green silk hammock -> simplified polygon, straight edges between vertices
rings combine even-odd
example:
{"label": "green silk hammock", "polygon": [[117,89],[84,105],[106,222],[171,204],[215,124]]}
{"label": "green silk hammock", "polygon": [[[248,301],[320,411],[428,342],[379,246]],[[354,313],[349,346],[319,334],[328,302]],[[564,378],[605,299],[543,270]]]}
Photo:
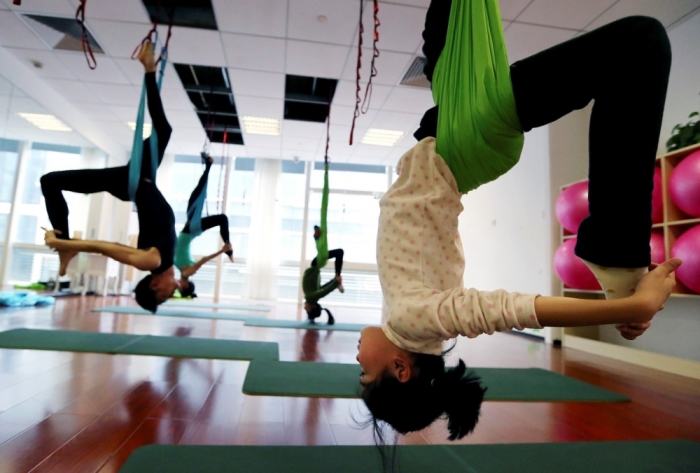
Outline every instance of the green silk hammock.
{"label": "green silk hammock", "polygon": [[330,138],[330,111],[334,91],[332,87],[329,96],[329,103],[327,123],[327,132],[326,145],[324,159],[324,185],[322,193],[320,228],[320,235],[315,242],[317,250],[316,262],[318,268],[324,268],[328,260],[327,222],[327,218],[329,194],[329,158],[328,154]]}
{"label": "green silk hammock", "polygon": [[524,142],[524,137],[517,113],[510,75],[510,70],[499,9],[498,0],[453,0],[445,46],[435,67],[432,86],[434,102],[439,106],[436,149],[438,153],[446,162],[454,174],[460,193],[466,193],[501,176],[518,162]]}
{"label": "green silk hammock", "polygon": [[[141,177],[141,166],[143,154],[143,136],[144,120],[146,101],[146,83],[144,77],[137,116],[129,167],[128,196],[131,201],[135,201],[135,197]],[[149,141],[150,147],[151,167],[150,165],[151,175],[146,177],[155,183],[158,164],[158,139],[155,127],[153,127]],[[172,11],[171,14],[171,21],[168,27],[167,37],[156,64],[160,63],[160,67],[157,84],[159,91],[161,88],[164,74],[167,62],[168,49],[168,44],[171,36],[172,22]],[[155,51],[158,39],[157,26],[154,22],[153,27],[146,36],[136,48],[132,54],[133,60],[147,41],[151,41]]]}

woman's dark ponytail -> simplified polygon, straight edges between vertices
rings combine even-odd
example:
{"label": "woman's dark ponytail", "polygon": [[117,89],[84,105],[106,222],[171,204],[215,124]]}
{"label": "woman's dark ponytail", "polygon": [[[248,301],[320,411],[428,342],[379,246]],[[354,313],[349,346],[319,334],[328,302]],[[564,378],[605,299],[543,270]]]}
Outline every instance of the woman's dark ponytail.
{"label": "woman's dark ponytail", "polygon": [[448,429],[450,433],[449,440],[461,439],[473,431],[479,419],[480,409],[486,389],[481,386],[479,377],[472,373],[466,374],[467,368],[464,362],[460,358],[458,366],[446,368],[443,374],[438,376],[432,381],[434,389],[438,390],[443,404],[444,414],[448,421]]}

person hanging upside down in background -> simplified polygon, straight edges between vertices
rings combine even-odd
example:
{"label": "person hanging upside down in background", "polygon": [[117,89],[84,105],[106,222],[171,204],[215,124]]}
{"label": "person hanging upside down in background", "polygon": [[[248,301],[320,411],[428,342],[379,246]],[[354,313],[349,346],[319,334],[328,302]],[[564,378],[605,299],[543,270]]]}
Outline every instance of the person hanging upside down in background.
{"label": "person hanging upside down in background", "polygon": [[[69,262],[79,252],[99,253],[123,263],[151,273],[140,281],[135,290],[136,300],[141,307],[152,312],[156,311],[158,305],[166,301],[178,287],[173,265],[176,239],[174,224],[175,220],[173,211],[152,179],[151,146],[150,137],[143,141],[143,156],[140,176],[133,201],[138,209],[139,232],[137,248],[109,242],[85,240],[73,240],[69,238],[68,208],[62,192],[66,191],[87,194],[106,192],[123,201],[129,201],[129,165],[111,168],[74,170],[54,172],[43,175],[40,180],[48,215],[54,230],[46,230],[44,243],[58,252],[60,263],[59,275],[64,275]],[[166,118],[156,81],[156,67],[152,42],[146,42],[139,53],[139,59],[144,66],[149,113],[158,139],[157,164],[161,163],[165,149],[172,133],[172,129]]]}
{"label": "person hanging upside down in background", "polygon": [[[225,253],[233,263],[233,252],[229,236],[229,225],[227,217],[224,213],[201,218],[202,207],[206,196],[207,183],[210,170],[214,160],[202,152],[202,160],[206,167],[204,172],[189,199],[187,211],[188,220],[177,239],[174,263],[181,273],[179,284],[179,291],[182,297],[196,297],[195,284],[189,280],[205,263]],[[218,225],[224,245],[222,249],[195,262],[190,250],[191,242],[205,231]]]}
{"label": "person hanging upside down in background", "polygon": [[[331,313],[328,309],[321,307],[318,301],[336,289],[343,293],[344,289],[341,276],[344,252],[341,248],[328,251],[328,259],[335,258],[335,277],[322,286],[321,283],[321,269],[318,264],[317,257],[313,259],[310,267],[305,270],[302,281],[302,287],[305,299],[304,307],[309,321],[314,324],[316,318],[320,317],[322,311],[326,311],[328,315],[328,325],[333,325],[335,321]],[[320,232],[320,228],[315,225],[315,237]]]}
{"label": "person hanging upside down in background", "polygon": [[[664,27],[655,19],[640,16],[622,19],[508,66],[498,6],[496,0],[433,0],[428,10],[425,31],[426,76],[431,80],[437,106],[427,112],[415,136],[420,141],[401,158],[397,168],[398,178],[381,200],[377,244],[378,271],[384,299],[382,326],[362,329],[357,358],[362,368],[360,379],[363,399],[372,416],[370,420],[381,439],[385,422],[402,434],[423,429],[442,416],[448,419],[449,440],[461,439],[476,427],[485,390],[476,374],[468,374],[462,359],[456,367],[445,368],[443,341],[514,329],[619,324],[622,335],[631,340],[643,333],[668,298],[675,284],[674,270],[682,263],[678,258],[650,267],[651,199],[655,161],[671,61],[670,45]],[[583,108],[594,99],[590,128],[590,215],[580,226],[575,254],[587,261],[601,283],[609,300],[589,300],[501,291],[483,291],[463,287],[464,259],[457,218],[463,209],[461,195],[505,173],[519,158],[524,132],[550,123],[574,110]]]}

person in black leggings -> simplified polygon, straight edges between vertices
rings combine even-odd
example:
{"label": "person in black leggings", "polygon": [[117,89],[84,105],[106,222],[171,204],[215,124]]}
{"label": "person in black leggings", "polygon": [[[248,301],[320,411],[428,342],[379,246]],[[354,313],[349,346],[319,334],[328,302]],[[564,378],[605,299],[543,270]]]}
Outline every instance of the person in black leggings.
{"label": "person in black leggings", "polygon": [[[670,44],[663,25],[657,19],[641,16],[632,16],[616,21],[512,64],[510,70],[517,111],[524,132],[546,125],[573,111],[584,108],[593,100],[589,137],[589,215],[579,227],[575,252],[593,271],[603,286],[620,284],[615,279],[623,278],[624,291],[606,290],[606,297],[611,298],[628,296],[650,264],[651,204],[654,168],[671,63]],[[434,69],[445,44],[452,0],[433,0],[426,16],[423,51],[427,60],[424,72],[431,83]],[[419,140],[437,135],[437,106],[426,112],[414,136]],[[642,334],[650,324],[627,324],[616,326],[625,338],[633,339]]]}
{"label": "person in black leggings", "polygon": [[[143,142],[143,156],[140,179],[134,200],[138,211],[139,233],[137,248],[109,242],[85,240],[73,240],[69,239],[68,208],[62,192],[67,191],[85,194],[106,192],[123,201],[128,201],[129,165],[100,169],[89,169],[54,172],[42,176],[40,180],[48,214],[53,230],[46,230],[45,243],[58,252],[60,260],[59,275],[64,275],[69,262],[79,251],[99,253],[123,263],[152,273],[139,282],[135,290],[136,299],[140,306],[152,312],[156,311],[158,305],[166,301],[178,287],[173,264],[176,238],[174,226],[175,220],[173,211],[154,182],[149,179],[151,168],[150,137]],[[153,45],[149,42],[140,50],[139,59],[144,65],[149,111],[158,140],[158,166],[162,161],[164,152],[172,132],[172,128],[167,121],[157,86]]]}
{"label": "person in black leggings", "polygon": [[336,289],[344,292],[341,275],[343,262],[344,251],[341,249],[328,250],[328,259],[335,259],[335,277],[324,285],[320,283],[320,276],[321,268],[318,267],[317,258],[313,259],[309,268],[305,270],[302,281],[302,288],[305,299],[304,308],[307,314],[308,320],[313,324],[324,309],[328,315],[328,325],[334,325],[334,319],[331,313],[328,309],[321,307],[318,301]]}
{"label": "person in black leggings", "polygon": [[[196,297],[195,290],[195,284],[189,280],[204,264],[224,253],[228,256],[233,263],[233,250],[230,242],[228,217],[224,214],[218,214],[201,218],[200,233],[195,235],[191,234],[191,219],[201,216],[194,215],[192,211],[197,211],[196,205],[205,190],[209,174],[213,161],[206,153],[202,153],[202,159],[205,166],[205,170],[189,199],[187,211],[188,220],[177,239],[174,264],[180,271],[179,292],[184,297]],[[222,249],[197,261],[192,257],[190,246],[192,241],[203,232],[218,225],[224,245]]]}

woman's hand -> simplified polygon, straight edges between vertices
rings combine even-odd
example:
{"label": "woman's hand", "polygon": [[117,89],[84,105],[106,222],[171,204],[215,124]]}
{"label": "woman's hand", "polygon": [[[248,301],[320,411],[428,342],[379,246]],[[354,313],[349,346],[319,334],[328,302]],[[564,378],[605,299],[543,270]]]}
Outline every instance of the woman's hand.
{"label": "woman's hand", "polygon": [[631,297],[635,299],[640,303],[643,310],[649,314],[648,318],[646,317],[639,323],[648,322],[659,311],[663,309],[666,301],[674,288],[676,283],[674,271],[683,263],[679,258],[673,258],[655,267],[640,280],[636,287],[635,292]]}
{"label": "woman's hand", "polygon": [[143,45],[139,53],[138,58],[140,62],[144,65],[145,71],[147,73],[156,71],[155,59],[154,54],[154,48],[153,43],[148,39]]}

